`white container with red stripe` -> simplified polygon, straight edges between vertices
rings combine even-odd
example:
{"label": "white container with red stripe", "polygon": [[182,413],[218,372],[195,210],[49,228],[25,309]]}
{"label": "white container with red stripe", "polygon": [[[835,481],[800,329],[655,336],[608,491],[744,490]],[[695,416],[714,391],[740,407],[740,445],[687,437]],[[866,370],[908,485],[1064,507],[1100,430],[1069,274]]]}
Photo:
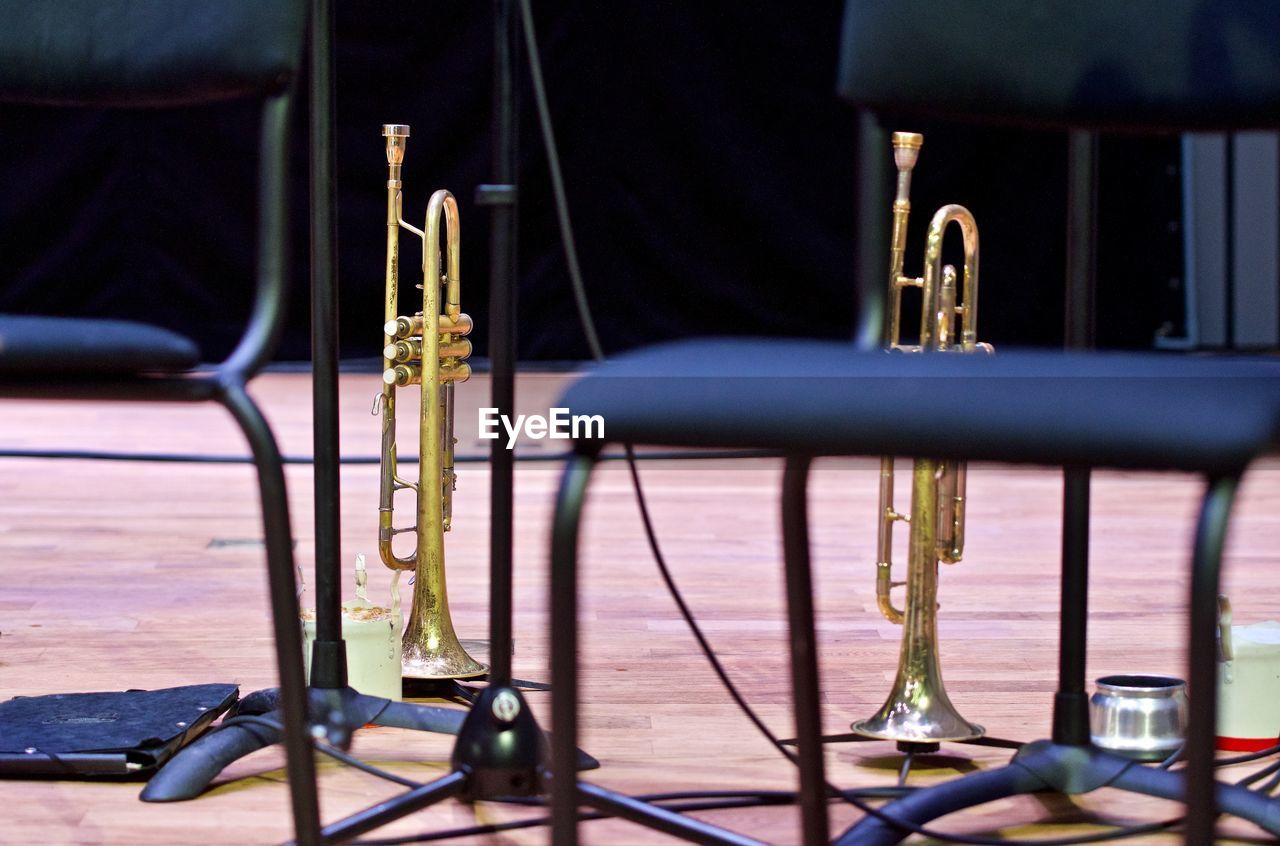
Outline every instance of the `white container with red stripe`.
{"label": "white container with red stripe", "polygon": [[1243,752],[1259,751],[1280,744],[1280,623],[1274,620],[1243,626],[1232,625],[1230,605],[1226,597],[1219,597],[1219,640],[1217,746],[1219,750]]}

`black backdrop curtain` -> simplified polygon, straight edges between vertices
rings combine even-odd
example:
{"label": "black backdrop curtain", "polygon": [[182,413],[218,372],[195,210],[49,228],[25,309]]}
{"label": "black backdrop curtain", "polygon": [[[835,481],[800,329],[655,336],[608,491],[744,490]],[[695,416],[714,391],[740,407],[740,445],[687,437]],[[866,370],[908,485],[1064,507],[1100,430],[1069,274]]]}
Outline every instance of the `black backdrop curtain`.
{"label": "black backdrop curtain", "polygon": [[[853,321],[853,113],[833,95],[841,3],[639,0],[592,3],[534,0],[544,68],[589,298],[608,351],[699,333],[848,337]],[[209,361],[227,352],[249,303],[254,198],[250,181],[233,178],[256,152],[256,110],[232,103],[210,109],[113,114],[0,107],[0,244],[0,311],[146,317],[198,339]],[[405,217],[419,225],[431,190],[448,186],[461,200],[463,231],[463,308],[477,319],[477,352],[486,349],[488,216],[473,204],[474,187],[489,180],[492,21],[490,3],[346,0],[337,4],[338,153],[342,355],[372,360],[380,352],[385,168],[381,123],[412,125],[405,166]],[[1065,139],[1060,135],[914,124],[889,127],[924,131],[927,137],[915,178],[908,271],[918,270],[927,216],[942,202],[961,202],[974,210],[982,233],[981,336],[997,344],[1060,344]],[[1101,340],[1107,346],[1148,346],[1157,325],[1174,315],[1179,264],[1177,141],[1117,139],[1103,144]],[[544,155],[522,64],[520,239],[520,356],[528,361],[586,358],[560,250]],[[293,307],[279,359],[308,358],[305,114],[296,117]],[[406,278],[420,257],[414,238],[402,246]]]}

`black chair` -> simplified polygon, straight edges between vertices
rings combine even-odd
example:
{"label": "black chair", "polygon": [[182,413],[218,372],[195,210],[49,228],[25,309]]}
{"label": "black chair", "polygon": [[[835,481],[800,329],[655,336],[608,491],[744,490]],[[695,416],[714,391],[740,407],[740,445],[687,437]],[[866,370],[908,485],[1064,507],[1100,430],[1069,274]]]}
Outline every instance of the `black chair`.
{"label": "black chair", "polygon": [[[888,140],[873,111],[1068,129],[1068,340],[1087,347],[1094,271],[1096,132],[1255,128],[1280,123],[1280,7],[1245,2],[994,2],[940,6],[927,0],[852,0],[846,9],[840,91],[864,110],[860,123],[857,281],[861,309],[856,348],[841,344],[758,340],[679,343],[631,354],[604,365],[572,386],[561,402],[572,414],[601,414],[610,441],[679,446],[768,448],[787,454],[783,485],[784,547],[804,837],[810,845],[828,840],[805,506],[806,475],[813,456],[894,454],[1054,465],[1068,467],[1064,527],[1059,688],[1054,701],[1053,739],[1027,745],[1006,768],[965,777],[894,802],[841,836],[840,842],[892,843],[941,814],[1019,792],[1050,790],[1079,794],[1103,785],[1187,801],[1186,839],[1197,844],[1211,842],[1216,807],[1241,815],[1280,835],[1280,806],[1241,787],[1214,786],[1215,607],[1225,526],[1238,479],[1250,460],[1280,446],[1280,367],[1274,363],[1183,359],[1146,354],[1102,354],[1007,351],[987,356],[886,356],[872,351],[880,342],[888,263]],[[1093,467],[1191,471],[1204,475],[1207,484],[1192,560],[1189,656],[1192,701],[1185,773],[1148,768],[1090,747],[1085,677],[1088,471]],[[576,842],[575,807],[585,803],[699,842],[742,843],[745,839],[556,774],[571,773],[576,739],[576,548],[582,497],[602,443],[581,441],[561,483],[552,542],[552,802],[557,846]],[[750,413],[767,393],[769,415]]]}
{"label": "black chair", "polygon": [[217,401],[228,409],[249,441],[258,474],[292,801],[300,841],[317,842],[319,826],[314,767],[308,734],[291,533],[281,458],[271,430],[244,387],[269,359],[281,331],[286,290],[286,181],[294,81],[300,72],[307,14],[306,0],[42,0],[29,0],[0,7],[0,103],[123,109],[188,106],[244,98],[262,100],[259,161],[245,170],[257,180],[257,247],[255,296],[243,334],[233,352],[218,365],[199,366],[200,352],[191,340],[158,327],[125,321],[61,317],[0,315],[0,396],[191,402]]}

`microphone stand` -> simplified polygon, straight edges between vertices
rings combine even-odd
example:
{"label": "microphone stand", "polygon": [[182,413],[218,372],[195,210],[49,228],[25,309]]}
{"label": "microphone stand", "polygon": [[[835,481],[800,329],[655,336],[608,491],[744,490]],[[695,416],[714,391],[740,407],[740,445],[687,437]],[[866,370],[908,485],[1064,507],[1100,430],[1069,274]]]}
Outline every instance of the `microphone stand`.
{"label": "microphone stand", "polygon": [[[314,0],[310,17],[310,116],[311,260],[314,447],[316,630],[307,698],[312,734],[339,748],[347,748],[356,729],[369,724],[456,735],[466,714],[459,710],[413,704],[360,694],[349,686],[341,621],[339,425],[338,404],[338,312],[333,51],[333,0]],[[267,689],[247,695],[228,714],[223,727],[208,733],[179,752],[145,787],[140,798],[154,803],[196,798],[227,765],[258,749],[281,742],[284,733],[272,726],[283,726],[280,689]],[[310,845],[323,842],[314,811],[318,806],[314,779],[309,785],[293,785],[296,842]],[[274,618],[299,620],[297,601],[272,608]],[[313,754],[308,746],[285,746],[289,758]],[[235,723],[236,716],[266,714],[268,718]]]}
{"label": "microphone stand", "polygon": [[[542,794],[547,741],[512,676],[512,639],[513,455],[498,439],[491,446],[491,496],[490,667],[487,686],[478,693],[459,731],[448,774],[327,826],[321,832],[325,843],[351,839],[444,799],[456,797],[466,802]],[[517,145],[514,72],[518,29],[514,0],[494,0],[494,32],[495,66],[493,100],[494,132],[493,169],[494,183],[477,186],[477,203],[490,208],[490,341],[492,401],[500,414],[513,414],[516,346],[516,300]],[[598,767],[597,761],[579,750],[578,769]]]}

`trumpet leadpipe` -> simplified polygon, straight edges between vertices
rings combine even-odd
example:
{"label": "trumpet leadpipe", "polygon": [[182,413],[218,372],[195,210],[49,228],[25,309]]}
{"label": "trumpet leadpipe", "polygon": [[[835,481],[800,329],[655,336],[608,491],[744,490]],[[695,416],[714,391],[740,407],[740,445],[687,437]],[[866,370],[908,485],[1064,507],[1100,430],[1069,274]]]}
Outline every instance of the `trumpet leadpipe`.
{"label": "trumpet leadpipe", "polygon": [[903,271],[910,206],[909,198],[912,172],[916,164],[923,141],[921,133],[895,132],[892,137],[895,164],[898,172],[895,199],[893,205],[891,248],[891,265],[889,271],[890,289],[894,296],[890,303],[890,310],[886,316],[885,335],[886,346],[892,346],[898,343],[900,332],[900,302],[895,294],[903,284],[914,285],[914,280],[903,276]]}

